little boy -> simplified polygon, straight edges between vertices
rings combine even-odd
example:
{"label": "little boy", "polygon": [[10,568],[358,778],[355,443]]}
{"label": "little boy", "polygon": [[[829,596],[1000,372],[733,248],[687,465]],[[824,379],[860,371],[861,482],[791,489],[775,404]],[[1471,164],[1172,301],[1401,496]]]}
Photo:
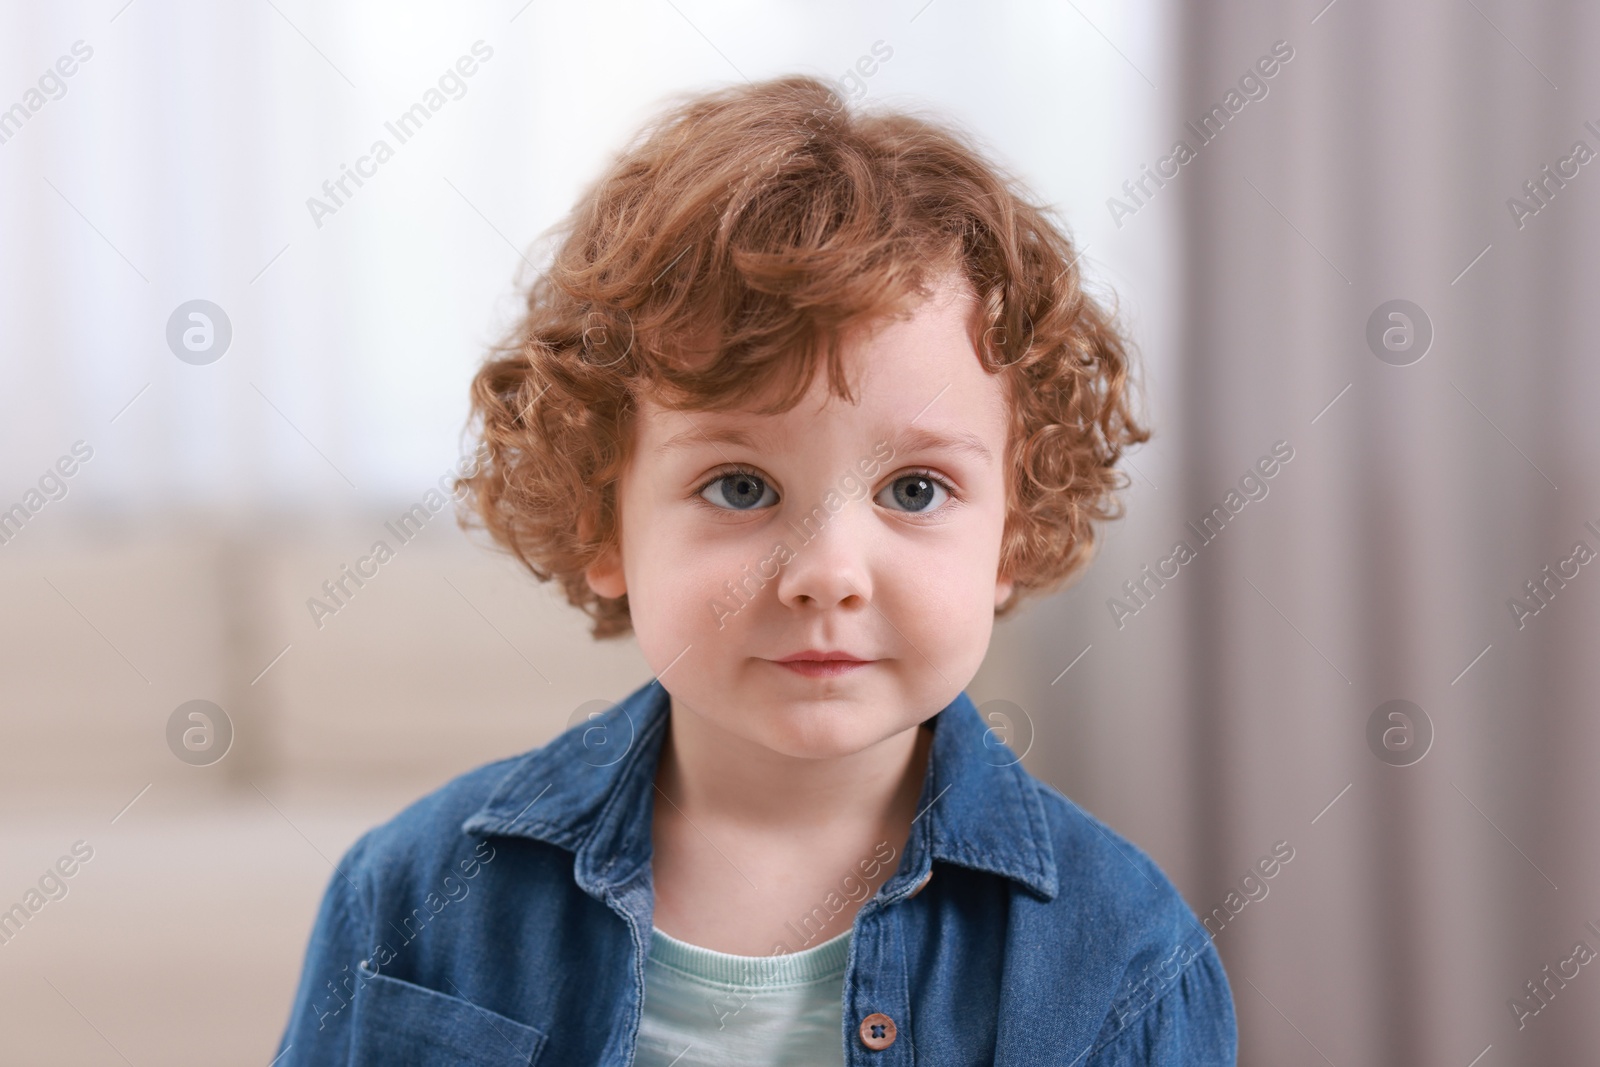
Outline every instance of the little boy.
{"label": "little boy", "polygon": [[1227,980],[1210,939],[1160,870],[1138,850],[1028,773],[986,727],[964,690],[985,656],[995,617],[1076,575],[1089,561],[1095,522],[1117,517],[1121,451],[1148,436],[1129,407],[1127,351],[1108,314],[1082,290],[1071,243],[961,136],[905,114],[852,114],[817,80],[791,77],[687,99],[646,132],[584,197],[548,272],[529,289],[526,316],[475,378],[472,401],[488,460],[464,483],[486,528],[541,580],[556,580],[601,638],[633,632],[656,678],[608,710],[529,753],[469,772],[359,839],[326,892],[281,1050],[283,1064],[825,1064],[1232,1065],[1236,1025]]}

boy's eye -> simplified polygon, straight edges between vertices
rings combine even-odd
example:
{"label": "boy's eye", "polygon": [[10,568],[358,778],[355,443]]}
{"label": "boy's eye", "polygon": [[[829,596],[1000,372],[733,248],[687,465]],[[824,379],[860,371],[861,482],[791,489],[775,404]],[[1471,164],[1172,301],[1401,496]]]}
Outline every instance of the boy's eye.
{"label": "boy's eye", "polygon": [[761,506],[770,506],[777,501],[776,492],[761,478],[753,473],[742,471],[733,471],[718,477],[703,488],[700,496],[716,506],[731,510],[751,510]]}
{"label": "boy's eye", "polygon": [[947,487],[927,474],[913,473],[896,478],[875,497],[876,502],[884,506],[915,513],[935,510],[949,495]]}

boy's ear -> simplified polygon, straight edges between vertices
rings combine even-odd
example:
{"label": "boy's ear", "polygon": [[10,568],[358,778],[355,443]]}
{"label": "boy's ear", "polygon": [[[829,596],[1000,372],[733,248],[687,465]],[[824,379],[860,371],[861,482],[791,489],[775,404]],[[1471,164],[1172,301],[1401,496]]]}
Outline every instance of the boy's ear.
{"label": "boy's ear", "polygon": [[[594,593],[603,598],[614,599],[623,596],[626,592],[625,578],[622,565],[620,547],[614,539],[591,564],[586,567],[584,573],[587,584]],[[586,539],[592,535],[596,522],[594,514],[585,508],[578,516],[579,536]]]}
{"label": "boy's ear", "polygon": [[613,545],[604,550],[602,554],[585,569],[585,578],[591,590],[601,597],[611,599],[619,598],[626,593],[625,577],[619,549]]}
{"label": "boy's ear", "polygon": [[997,577],[995,603],[997,610],[1010,596],[1014,587],[1014,582],[1008,577],[1004,575]]}

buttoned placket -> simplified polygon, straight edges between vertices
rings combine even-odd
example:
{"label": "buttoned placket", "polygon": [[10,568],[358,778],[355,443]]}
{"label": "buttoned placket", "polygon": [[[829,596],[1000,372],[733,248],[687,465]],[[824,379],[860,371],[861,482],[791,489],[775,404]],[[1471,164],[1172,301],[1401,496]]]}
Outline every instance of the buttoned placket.
{"label": "buttoned placket", "polygon": [[[842,1028],[846,1067],[908,1067],[915,1061],[908,947],[915,915],[907,903],[927,886],[932,876],[931,822],[920,815],[913,823],[902,858],[902,865],[856,915],[844,983]],[[923,786],[919,809],[926,816],[935,783],[931,764]]]}
{"label": "buttoned placket", "polygon": [[645,971],[653,918],[653,886],[648,865],[623,888],[606,894],[605,902],[628,923],[633,946],[631,994],[626,1004],[619,1007],[627,1021],[614,1030],[615,1038],[608,1044],[603,1064],[625,1067],[633,1062],[645,995]]}
{"label": "buttoned placket", "polygon": [[[619,1024],[613,1028],[600,1062],[603,1067],[630,1067],[635,1055],[645,993],[645,970],[653,926],[654,890],[649,848],[654,799],[654,773],[667,723],[666,714],[655,715],[639,738],[640,746],[623,779],[627,787],[614,793],[595,835],[579,849],[574,862],[574,876],[584,890],[610,907],[628,926],[633,949],[629,993],[626,1003],[618,1006]],[[640,795],[648,817],[633,825],[636,833],[629,851],[598,862],[595,847],[597,840],[613,840],[626,822],[629,791]],[[638,776],[647,775],[649,788],[644,788]]]}

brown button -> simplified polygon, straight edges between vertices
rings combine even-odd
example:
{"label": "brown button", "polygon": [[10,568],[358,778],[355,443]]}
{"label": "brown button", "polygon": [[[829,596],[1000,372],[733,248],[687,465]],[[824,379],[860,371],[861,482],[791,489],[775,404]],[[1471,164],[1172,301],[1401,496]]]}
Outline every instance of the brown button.
{"label": "brown button", "polygon": [[865,1017],[860,1024],[859,1033],[863,1044],[868,1048],[875,1051],[888,1048],[896,1039],[897,1029],[893,1020],[887,1015],[880,1013],[874,1013]]}

